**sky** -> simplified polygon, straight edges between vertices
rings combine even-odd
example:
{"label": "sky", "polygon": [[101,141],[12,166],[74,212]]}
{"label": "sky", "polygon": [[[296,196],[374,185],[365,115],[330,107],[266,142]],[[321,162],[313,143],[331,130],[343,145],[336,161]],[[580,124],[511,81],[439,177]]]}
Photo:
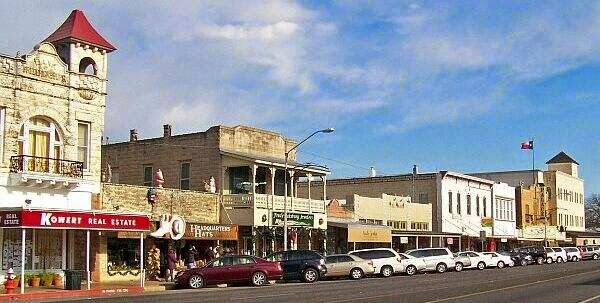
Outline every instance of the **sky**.
{"label": "sky", "polygon": [[536,168],[545,168],[544,162],[562,150],[578,160],[587,195],[600,191],[600,1],[283,1],[66,1],[50,1],[3,1],[0,16],[0,52],[8,54],[26,53],[56,29],[73,9],[82,9],[96,29],[119,49],[109,55],[109,77],[105,134],[113,142],[127,140],[129,129],[137,128],[141,138],[161,136],[163,124],[172,123],[174,134],[204,130],[216,124],[234,125],[243,124],[269,129],[299,140],[317,129],[335,127],[335,133],[315,137],[300,148],[300,160],[328,165],[334,177],[366,176],[371,165],[380,174],[408,173],[416,163],[422,171],[449,170],[464,172],[531,169],[531,152],[520,150],[520,142],[535,138]]}

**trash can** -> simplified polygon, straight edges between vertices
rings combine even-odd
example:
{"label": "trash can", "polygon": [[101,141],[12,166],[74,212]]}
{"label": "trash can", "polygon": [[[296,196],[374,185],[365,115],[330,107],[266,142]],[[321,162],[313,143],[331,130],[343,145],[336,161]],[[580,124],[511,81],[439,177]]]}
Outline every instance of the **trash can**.
{"label": "trash can", "polygon": [[79,270],[64,270],[65,276],[65,289],[68,290],[80,290],[81,288],[81,284],[83,276],[83,271]]}

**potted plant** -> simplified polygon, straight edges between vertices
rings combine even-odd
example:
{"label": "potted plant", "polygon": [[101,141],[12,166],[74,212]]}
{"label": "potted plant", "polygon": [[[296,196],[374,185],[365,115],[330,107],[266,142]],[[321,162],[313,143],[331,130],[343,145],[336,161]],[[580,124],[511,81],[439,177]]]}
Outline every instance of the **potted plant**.
{"label": "potted plant", "polygon": [[34,287],[38,287],[40,286],[41,278],[39,274],[38,275],[34,274],[31,278],[31,286]]}
{"label": "potted plant", "polygon": [[52,284],[57,288],[62,288],[63,286],[62,278],[60,274],[56,273],[55,273],[53,277]]}
{"label": "potted plant", "polygon": [[45,273],[42,278],[42,283],[44,287],[51,287],[53,281],[54,275],[50,273]]}

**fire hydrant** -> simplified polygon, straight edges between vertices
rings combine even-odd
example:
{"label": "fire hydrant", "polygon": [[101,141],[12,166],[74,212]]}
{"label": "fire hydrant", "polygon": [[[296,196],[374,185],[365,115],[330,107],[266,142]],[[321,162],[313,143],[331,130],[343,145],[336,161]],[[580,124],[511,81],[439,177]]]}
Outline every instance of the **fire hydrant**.
{"label": "fire hydrant", "polygon": [[11,267],[7,272],[7,279],[5,283],[4,283],[6,294],[13,294],[18,285],[17,284],[16,277],[13,269]]}

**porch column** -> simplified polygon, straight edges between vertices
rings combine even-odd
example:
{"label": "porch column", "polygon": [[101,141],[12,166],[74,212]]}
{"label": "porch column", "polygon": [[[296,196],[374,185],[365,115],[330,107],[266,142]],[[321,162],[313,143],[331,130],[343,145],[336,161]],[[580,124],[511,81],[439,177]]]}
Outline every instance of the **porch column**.
{"label": "porch column", "polygon": [[433,236],[430,236],[430,248],[433,247]]}
{"label": "porch column", "polygon": [[312,209],[311,192],[311,188],[312,174],[308,174],[306,175],[307,179],[307,197],[309,201],[309,212],[312,213]]}
{"label": "porch column", "polygon": [[256,193],[256,174],[258,166],[255,164],[254,163],[251,167],[252,180],[251,184],[252,188],[251,194],[252,192],[253,198]]}
{"label": "porch column", "polygon": [[417,249],[419,249],[419,238],[420,237],[416,236],[416,242],[415,240],[416,248]]}
{"label": "porch column", "polygon": [[291,210],[293,210],[293,199],[295,195],[294,188],[294,175],[295,171],[291,170],[289,171],[290,179],[290,184],[288,185],[290,189],[289,196],[290,194],[290,206],[292,207],[288,207],[288,211]]}
{"label": "porch column", "polygon": [[326,176],[325,175],[321,176],[321,177],[323,184],[323,200],[325,201],[327,200],[326,183]]}
{"label": "porch column", "polygon": [[312,229],[309,229],[308,236],[308,250],[312,250],[311,239],[312,241]]}
{"label": "porch column", "polygon": [[21,247],[21,273],[20,286],[21,288],[20,293],[22,294],[24,293],[25,285],[24,286],[25,280],[25,249],[26,233],[26,229],[22,227],[22,237],[21,242],[22,240]]}
{"label": "porch column", "polygon": [[140,280],[140,286],[143,287],[145,286],[145,280],[144,259],[144,234],[142,231],[140,234]]}
{"label": "porch column", "polygon": [[91,290],[90,275],[90,229],[86,230],[86,272],[87,282],[86,280],[87,286],[87,290]]}
{"label": "porch column", "polygon": [[[272,224],[272,213],[274,208],[275,192],[275,182],[276,168],[270,166],[269,170],[271,174],[271,179],[270,198],[270,202],[268,199],[267,204],[267,211],[268,213],[267,226],[271,226]],[[272,245],[274,248],[274,241]],[[271,250],[274,251],[274,249]]]}

